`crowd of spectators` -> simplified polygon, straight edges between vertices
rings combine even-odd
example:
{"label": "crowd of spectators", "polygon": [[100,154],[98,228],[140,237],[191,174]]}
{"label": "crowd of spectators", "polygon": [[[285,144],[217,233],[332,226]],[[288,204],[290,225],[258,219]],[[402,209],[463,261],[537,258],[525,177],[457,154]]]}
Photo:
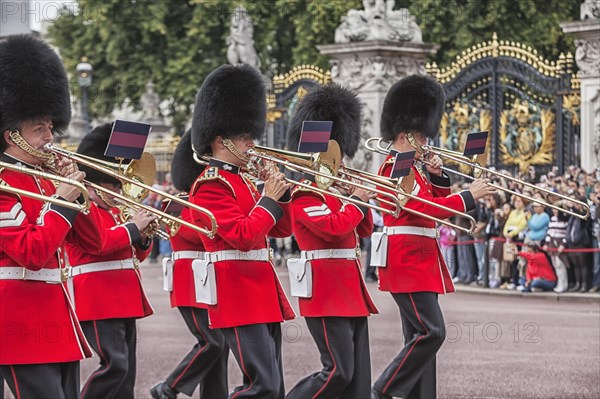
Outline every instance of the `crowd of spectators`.
{"label": "crowd of spectators", "polygon": [[[518,179],[566,196],[566,200],[505,178],[494,178],[493,182],[515,192],[527,195],[529,200],[506,191],[501,191],[480,201],[476,209],[469,214],[477,220],[477,226],[473,235],[468,235],[444,226],[440,232],[440,244],[455,283],[470,284],[484,284],[485,249],[487,243],[489,287],[504,289],[517,289],[521,291],[596,292],[600,291],[600,252],[598,252],[600,233],[600,168],[590,174],[574,166],[569,166],[564,174],[559,174],[557,168],[538,176],[534,167],[525,175],[516,175]],[[588,204],[591,210],[589,219],[585,220],[545,205],[544,202],[577,214],[585,214],[584,207],[568,199],[576,200]],[[468,184],[456,183],[453,188],[456,192],[466,188]],[[465,218],[455,218],[454,222],[460,225],[468,223]]]}
{"label": "crowd of spectators", "polygon": [[[149,256],[150,263],[155,263],[164,257],[170,256],[172,251],[170,241],[161,239],[156,234],[153,238],[153,243],[151,252]],[[154,188],[163,192],[174,195],[178,193],[178,192],[173,185],[171,175],[172,174],[168,173],[165,176],[163,181],[155,180],[153,187]],[[145,205],[152,206],[153,208],[161,210],[163,205],[162,204],[164,197],[153,192],[150,192],[142,203]],[[165,230],[161,223],[161,229]]]}
{"label": "crowd of spectators", "polygon": [[[531,201],[501,189],[495,194],[482,199],[470,214],[477,222],[475,232],[471,235],[444,225],[440,226],[440,247],[455,283],[464,284],[483,285],[487,253],[489,287],[521,291],[590,292],[600,292],[600,255],[598,251],[600,238],[600,168],[592,173],[587,173],[577,167],[571,166],[561,175],[556,168],[539,176],[532,167],[526,175],[515,175],[518,179],[588,204],[591,210],[589,219],[585,220],[544,205],[542,201],[578,214],[584,214],[584,208],[575,202],[557,197],[505,178],[492,178],[493,182],[515,192],[527,195]],[[285,266],[285,259],[297,252],[297,245],[291,236],[287,239],[272,240],[271,245],[275,251],[275,266]],[[171,253],[170,243],[156,237],[149,261],[154,262]],[[156,181],[154,187],[167,193],[176,194],[168,173],[162,182]],[[151,192],[143,203],[160,209],[163,198]],[[368,267],[368,255],[364,259],[366,281],[377,281],[375,269]],[[451,221],[459,226],[470,227],[469,219],[455,216]],[[468,188],[468,183],[458,182],[453,184],[453,192]],[[369,251],[370,243],[367,238],[360,242],[366,255]],[[381,216],[374,212],[375,225],[380,228]],[[509,171],[500,171],[509,176]]]}

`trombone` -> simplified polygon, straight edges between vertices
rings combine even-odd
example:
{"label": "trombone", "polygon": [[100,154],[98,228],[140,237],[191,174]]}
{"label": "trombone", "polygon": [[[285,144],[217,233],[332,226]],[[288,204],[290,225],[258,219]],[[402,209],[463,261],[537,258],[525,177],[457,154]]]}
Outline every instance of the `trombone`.
{"label": "trombone", "polygon": [[70,202],[65,200],[12,187],[0,178],[0,190],[14,195],[27,197],[45,202],[52,203],[66,208],[88,214],[90,206],[89,194],[86,188],[82,183],[68,179],[57,174],[51,174],[47,172],[39,171],[28,167],[2,162],[0,160],[0,172],[5,169],[33,176],[67,184],[74,186],[80,191],[84,201],[83,203],[75,202]]}
{"label": "trombone", "polygon": [[[409,193],[412,189],[414,182],[414,177],[412,170],[410,175],[403,178],[398,182],[394,179],[389,178],[363,171],[343,166],[342,169],[345,174],[351,178],[357,173],[369,179],[374,183],[385,187],[392,192],[400,199],[404,211],[424,218],[440,224],[444,224],[455,229],[465,232],[467,234],[472,234],[476,227],[477,222],[473,217],[465,213],[460,212],[454,209],[444,206]],[[462,217],[469,221],[471,228],[466,228],[451,222],[405,207],[409,199],[412,199]],[[378,198],[379,201],[391,206],[393,204],[384,199]]]}
{"label": "trombone", "polygon": [[[341,165],[341,152],[337,142],[330,140],[327,152],[313,155],[275,149],[267,147],[256,146],[249,150],[247,154],[280,164],[293,171],[306,173],[314,175],[318,188],[286,178],[286,181],[292,184],[303,186],[310,190],[327,195],[332,195],[343,200],[359,204],[391,215],[396,218],[401,210],[420,216],[438,223],[445,224],[470,234],[475,229],[476,221],[471,216],[407,193],[411,190],[414,179],[404,179],[402,183],[397,184],[392,180],[376,175]],[[467,218],[471,225],[470,229],[465,228],[444,220],[404,207],[409,198],[413,199]],[[358,188],[362,188],[378,194],[378,201],[392,207],[390,209],[350,198],[330,192],[328,188],[336,185],[345,186],[349,185]],[[385,190],[369,187],[354,180],[377,186],[384,186]],[[339,173],[344,177],[338,177]]]}
{"label": "trombone", "polygon": [[[149,171],[148,165],[154,161],[150,153],[145,153],[140,160],[134,161],[124,166],[120,165],[116,166],[112,163],[100,160],[70,151],[55,147],[50,144],[45,144],[45,150],[72,160],[80,164],[99,171],[117,179],[122,182],[125,195],[121,195],[94,183],[84,181],[85,184],[101,192],[112,196],[136,209],[143,209],[157,216],[164,223],[169,224],[173,235],[176,230],[175,226],[183,225],[212,239],[215,235],[218,227],[214,215],[208,210],[176,196],[156,189],[143,182],[153,179],[154,171]],[[203,228],[149,206],[136,202],[145,197],[148,192],[152,192],[158,195],[162,196],[202,214],[210,220],[210,229]]]}
{"label": "trombone", "polygon": [[[246,152],[249,156],[276,163],[283,166],[292,171],[314,175],[317,187],[285,177],[284,181],[324,195],[333,196],[344,201],[369,208],[398,217],[401,207],[399,198],[394,195],[376,188],[372,188],[358,182],[346,180],[337,176],[341,161],[341,151],[337,142],[330,140],[327,152],[312,154],[306,154],[260,146],[255,146]],[[359,188],[376,193],[381,196],[390,198],[391,210],[374,204],[333,192],[328,189],[333,186],[343,187],[351,186],[355,188]],[[247,168],[247,173],[257,177],[262,167],[255,162],[251,167]],[[364,182],[364,179],[359,179]]]}
{"label": "trombone", "polygon": [[[472,168],[475,175],[479,176],[484,172],[524,185],[531,188],[535,191],[541,192],[558,197],[563,200],[569,201],[582,206],[584,210],[585,214],[581,215],[575,212],[560,207],[543,200],[534,198],[491,182],[487,184],[497,189],[522,198],[529,201],[533,201],[542,204],[542,205],[579,218],[585,220],[589,218],[590,212],[590,208],[586,203],[572,199],[566,196],[505,174],[482,166],[480,164],[481,159],[476,157],[472,159],[465,156],[458,152],[427,145],[422,147],[423,152],[445,157],[456,162]],[[374,137],[369,139],[365,143],[365,147],[370,150],[376,152],[386,155],[389,155],[390,142],[386,147],[381,146],[382,138]],[[473,180],[475,178],[471,176],[443,166],[442,170]],[[421,162],[428,164],[427,160]],[[371,147],[370,142],[375,142]]]}
{"label": "trombone", "polygon": [[[484,172],[500,177],[531,188],[535,191],[542,192],[559,198],[563,200],[572,202],[582,206],[585,213],[582,215],[572,211],[555,205],[543,200],[526,195],[494,183],[487,183],[491,186],[498,190],[515,195],[529,201],[534,201],[542,205],[581,219],[586,220],[590,215],[590,208],[588,204],[544,188],[491,169],[484,167],[479,164],[480,158],[475,157],[471,159],[458,152],[428,145],[424,145],[421,150],[426,153],[429,152],[439,156],[444,157],[467,166],[473,168],[473,173],[479,176]],[[365,142],[365,147],[369,150],[383,154],[388,155],[391,143],[384,147],[381,145],[382,137],[372,137]],[[446,167],[442,167],[442,170],[473,180],[473,177]],[[376,142],[373,146],[369,146],[369,142]],[[420,161],[427,164],[427,161]]]}

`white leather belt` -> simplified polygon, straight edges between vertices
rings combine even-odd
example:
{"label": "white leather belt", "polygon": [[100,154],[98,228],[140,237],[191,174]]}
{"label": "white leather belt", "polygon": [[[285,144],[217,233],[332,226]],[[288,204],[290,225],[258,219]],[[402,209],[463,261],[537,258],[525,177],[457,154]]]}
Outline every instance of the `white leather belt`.
{"label": "white leather belt", "polygon": [[324,249],[305,251],[301,251],[301,258],[310,260],[321,259],[356,259],[360,257],[360,248],[353,248],[351,249]]}
{"label": "white leather belt", "polygon": [[437,229],[433,228],[429,228],[412,226],[384,226],[383,232],[388,235],[398,235],[402,234],[407,235],[415,235],[428,237],[433,238],[438,238],[438,233]]}
{"label": "white leather belt", "polygon": [[205,252],[201,251],[181,250],[183,251],[174,251],[172,254],[172,260],[174,261],[182,259],[204,259],[205,255]]}
{"label": "white leather belt", "polygon": [[35,272],[24,267],[0,267],[0,280],[25,280],[40,281],[50,283],[61,283],[66,281],[67,273],[67,269],[41,269]]}
{"label": "white leather belt", "polygon": [[83,274],[94,272],[100,272],[102,271],[117,270],[136,269],[140,266],[132,259],[125,259],[123,260],[110,261],[102,262],[90,263],[72,267],[70,275],[72,277]]}
{"label": "white leather belt", "polygon": [[211,262],[215,262],[231,260],[252,261],[268,261],[272,260],[272,253],[271,249],[266,248],[258,250],[253,250],[245,252],[236,250],[227,250],[212,252],[207,252],[205,258]]}

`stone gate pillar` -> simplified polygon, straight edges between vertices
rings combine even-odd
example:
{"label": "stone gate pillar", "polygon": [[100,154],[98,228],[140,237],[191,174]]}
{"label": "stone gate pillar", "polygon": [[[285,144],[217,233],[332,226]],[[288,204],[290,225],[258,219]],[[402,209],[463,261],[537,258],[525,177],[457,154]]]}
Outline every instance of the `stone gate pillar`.
{"label": "stone gate pillar", "polygon": [[[426,58],[436,52],[440,46],[422,43],[422,31],[408,9],[393,10],[394,0],[363,0],[364,10],[351,10],[343,18],[335,33],[335,44],[321,45],[317,47],[321,53],[330,57],[332,81],[348,87],[355,91],[363,104],[362,143],[369,137],[380,136],[380,116],[385,96],[393,83],[408,75],[418,73],[425,74]],[[351,165],[355,168],[375,172],[383,160],[383,156],[366,151],[361,145]]]}
{"label": "stone gate pillar", "polygon": [[581,21],[569,22],[559,24],[565,33],[572,34],[575,38],[576,51],[575,58],[579,70],[578,74],[581,84],[581,118],[581,167],[588,172],[600,166],[600,0],[586,0],[581,5]]}

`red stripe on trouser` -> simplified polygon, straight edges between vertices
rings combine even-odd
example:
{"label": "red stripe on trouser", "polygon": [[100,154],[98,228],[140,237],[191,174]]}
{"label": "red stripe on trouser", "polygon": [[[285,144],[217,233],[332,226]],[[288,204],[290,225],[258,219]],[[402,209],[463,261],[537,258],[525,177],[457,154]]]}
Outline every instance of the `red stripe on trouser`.
{"label": "red stripe on trouser", "polygon": [[324,335],[327,347],[331,357],[334,364],[334,366],[327,380],[320,390],[311,398],[315,399],[326,387],[329,383],[335,372],[337,368],[337,365],[335,359],[333,355],[330,347],[326,329],[325,320],[326,319],[322,318],[322,322]]}
{"label": "red stripe on trouser", "polygon": [[13,366],[10,366],[15,388],[16,399],[21,399],[20,391],[14,370]]}
{"label": "red stripe on trouser", "polygon": [[416,308],[412,295],[409,292],[409,297],[413,306],[413,308],[419,322],[425,331],[426,335],[430,334],[429,333],[427,329],[423,323],[420,318],[420,316]]}
{"label": "red stripe on trouser", "polygon": [[250,384],[247,389],[239,391],[232,396],[232,399],[234,399],[241,393],[249,391],[252,387],[254,383],[254,382],[249,375],[246,370],[243,359],[239,337],[238,332],[236,327],[234,327],[234,331],[235,333],[239,356],[240,360],[240,364],[242,368],[242,370],[245,376],[250,380]]}
{"label": "red stripe on trouser", "polygon": [[[416,345],[424,336],[420,336],[414,343],[411,347],[398,367],[386,385],[381,393],[385,393],[389,387],[389,386],[394,379],[397,374],[400,370],[406,360]],[[417,318],[419,322],[427,334],[429,334],[425,326],[422,322],[419,314],[417,310],[411,294],[409,293],[409,297],[413,306],[414,311]]]}
{"label": "red stripe on trouser", "polygon": [[195,361],[200,354],[206,349],[208,345],[208,341],[205,336],[200,329],[194,312],[193,310],[191,311],[195,326],[197,330],[202,336],[205,342],[205,343],[192,359],[190,362],[171,385],[170,387],[174,389],[177,383],[191,366]]}
{"label": "red stripe on trouser", "polygon": [[104,355],[101,347],[96,321],[93,321],[94,328],[99,354],[101,358],[106,361],[106,368],[103,370],[98,370],[93,373],[88,379],[85,385],[83,390],[80,395],[80,399],[83,399],[91,381],[97,376],[102,373],[106,372],[109,368],[110,364],[108,360]]}
{"label": "red stripe on trouser", "polygon": [[386,385],[382,391],[382,393],[385,393],[389,387],[389,386],[394,379],[397,374],[400,370],[406,360],[416,345],[423,337],[424,336],[422,336],[417,339],[408,352],[390,379],[390,380]]}

